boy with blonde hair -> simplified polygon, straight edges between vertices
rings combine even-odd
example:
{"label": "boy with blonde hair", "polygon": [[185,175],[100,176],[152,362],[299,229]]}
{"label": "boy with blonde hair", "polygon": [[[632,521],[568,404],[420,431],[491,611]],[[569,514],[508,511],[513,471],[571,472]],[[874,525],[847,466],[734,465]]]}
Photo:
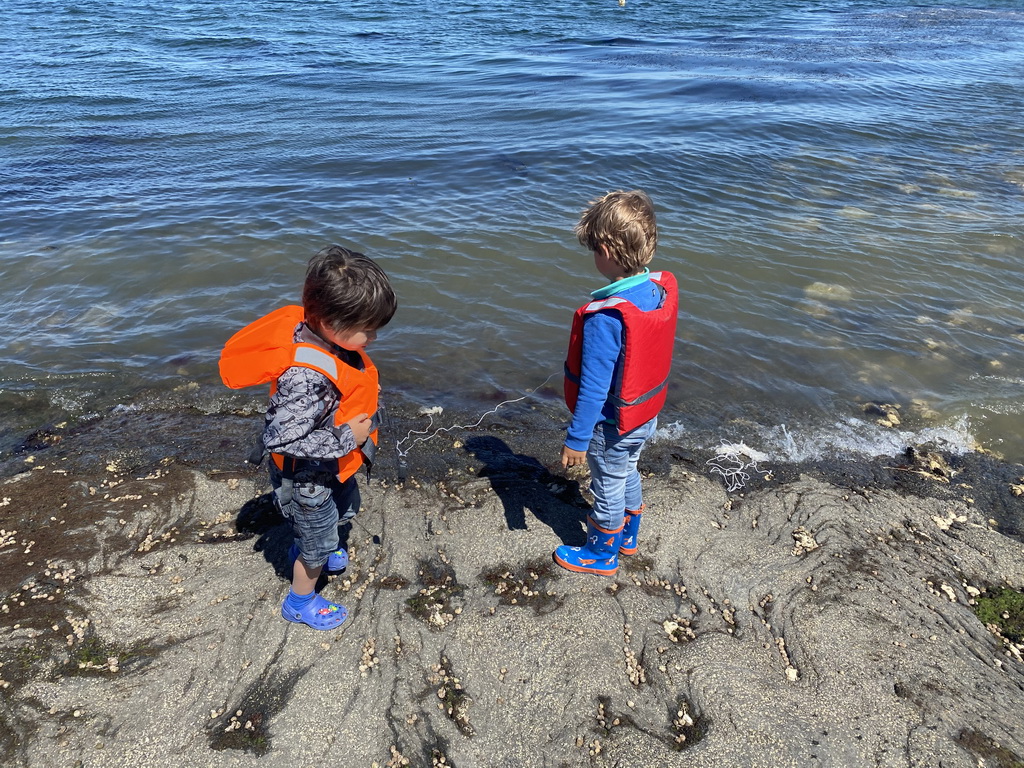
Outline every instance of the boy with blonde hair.
{"label": "boy with blonde hair", "polygon": [[594,505],[588,520],[587,541],[583,547],[559,546],[552,556],[557,564],[577,572],[613,575],[618,569],[618,554],[634,555],[643,508],[641,481],[636,465],[642,448],[657,428],[657,416],[666,399],[678,308],[678,295],[675,277],[667,271],[653,273],[648,270],[657,246],[657,229],[653,203],[642,190],[612,192],[591,203],[574,230],[581,244],[592,252],[596,269],[610,284],[591,293],[593,299],[574,314],[565,369],[565,400],[573,415],[560,457],[563,467],[589,464]]}

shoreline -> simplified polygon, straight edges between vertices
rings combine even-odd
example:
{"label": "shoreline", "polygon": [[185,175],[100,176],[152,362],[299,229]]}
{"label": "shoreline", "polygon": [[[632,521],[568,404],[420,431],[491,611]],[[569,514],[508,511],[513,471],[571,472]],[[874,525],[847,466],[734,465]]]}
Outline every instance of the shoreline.
{"label": "shoreline", "polygon": [[[281,765],[299,760],[323,763],[340,749],[351,765],[527,765],[804,766],[814,764],[885,764],[1011,765],[1024,754],[1024,648],[985,627],[970,605],[1002,588],[1024,589],[1023,504],[1011,489],[1024,470],[986,455],[944,456],[921,450],[901,461],[835,459],[802,465],[765,465],[733,494],[705,463],[714,455],[667,441],[652,444],[640,459],[651,516],[641,531],[641,550],[610,579],[561,572],[549,559],[554,545],[581,543],[586,481],[555,466],[562,432],[543,406],[524,404],[504,410],[475,432],[445,433],[409,452],[404,471],[391,453],[362,485],[364,508],[349,532],[350,570],[323,581],[323,592],[352,612],[342,629],[324,634],[280,620],[287,528],[268,502],[265,470],[240,465],[255,418],[125,412],[70,430],[36,434],[35,449],[5,463],[1,487],[0,727],[5,765],[103,765]],[[415,408],[391,408],[390,427],[398,435],[423,424]],[[196,418],[218,437],[215,445],[194,440]]]}
{"label": "shoreline", "polygon": [[[893,491],[922,497],[961,501],[987,510],[1004,533],[1024,539],[1024,503],[1014,495],[1014,487],[1024,482],[1024,463],[1011,462],[984,450],[951,453],[942,443],[904,441],[900,438],[922,434],[888,430],[886,447],[900,446],[890,453],[876,456],[834,448],[826,456],[795,461],[777,460],[746,444],[751,435],[734,442],[707,433],[699,434],[660,423],[657,437],[646,445],[639,467],[647,474],[664,474],[677,464],[720,485],[729,496],[770,489],[806,474],[839,487]],[[254,473],[246,458],[262,424],[262,413],[247,407],[234,413],[206,414],[201,408],[178,401],[161,408],[115,408],[75,425],[47,425],[21,435],[14,450],[0,454],[0,481],[28,470],[43,470],[46,464],[59,473],[100,478],[116,465],[122,473],[145,473],[172,463],[207,473]],[[563,403],[551,393],[539,397],[498,395],[488,404],[478,403],[471,411],[422,407],[409,399],[392,398],[383,414],[379,457],[370,477],[395,485],[410,480],[429,485],[450,480],[453,474],[487,476],[489,455],[501,461],[505,453],[549,475],[565,475],[558,461],[566,420]],[[742,452],[740,457],[721,455],[725,449]],[[266,475],[265,461],[255,475]],[[702,447],[717,442],[717,448]]]}
{"label": "shoreline", "polygon": [[[937,449],[957,453],[981,450],[1024,463],[1024,445],[1006,423],[996,430],[981,413],[973,417],[961,409],[945,417],[922,402],[883,387],[876,394],[879,399],[867,401],[836,398],[828,405],[805,401],[795,392],[761,399],[756,391],[694,392],[682,397],[676,382],[659,422],[660,430],[680,431],[680,440],[709,449],[723,444],[742,443],[783,463],[800,463],[839,452],[857,455],[893,455],[909,444],[934,443]],[[0,426],[0,475],[6,457],[32,446],[33,434],[65,424],[64,429],[87,428],[139,410],[171,424],[176,438],[199,442],[211,431],[210,424],[249,414],[257,419],[266,403],[265,388],[229,391],[215,377],[213,364],[202,364],[203,374],[182,367],[179,375],[146,380],[138,378],[114,379],[104,374],[35,386],[30,382],[9,386],[0,395],[8,410]],[[560,371],[534,379],[524,388],[502,387],[484,380],[449,379],[444,372],[437,372],[430,387],[408,378],[389,377],[383,403],[401,415],[403,430],[421,430],[429,419],[417,411],[443,410],[437,424],[474,424],[500,405],[499,422],[507,411],[528,407],[548,414],[553,425],[564,426],[568,417],[562,401]]]}

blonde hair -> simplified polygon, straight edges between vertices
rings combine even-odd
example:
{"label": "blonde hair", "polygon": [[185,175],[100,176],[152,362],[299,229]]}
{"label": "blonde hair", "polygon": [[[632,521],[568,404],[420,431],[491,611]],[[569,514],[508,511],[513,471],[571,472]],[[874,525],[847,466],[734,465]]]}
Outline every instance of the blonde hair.
{"label": "blonde hair", "polygon": [[652,261],[657,245],[657,229],[653,203],[647,194],[640,190],[611,192],[592,202],[582,215],[574,231],[581,245],[595,252],[600,244],[606,246],[612,259],[630,274],[637,274]]}

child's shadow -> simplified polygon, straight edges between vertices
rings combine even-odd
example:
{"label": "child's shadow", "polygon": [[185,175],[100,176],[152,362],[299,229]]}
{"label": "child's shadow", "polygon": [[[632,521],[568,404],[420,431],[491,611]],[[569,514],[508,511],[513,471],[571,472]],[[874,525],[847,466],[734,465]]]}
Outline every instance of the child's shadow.
{"label": "child's shadow", "polygon": [[240,535],[256,536],[256,540],[253,546],[253,551],[261,553],[266,561],[271,565],[278,576],[287,580],[291,579],[291,571],[288,553],[293,539],[290,525],[280,513],[274,502],[272,493],[266,493],[245,503],[239,512],[235,522],[236,529]]}
{"label": "child's shadow", "polygon": [[[292,577],[292,562],[289,557],[289,552],[293,539],[291,526],[281,514],[274,502],[273,493],[266,493],[247,502],[242,506],[235,523],[236,529],[241,536],[257,536],[252,551],[261,552],[266,562],[271,565],[278,577],[290,582]],[[328,578],[325,574],[321,574],[316,585],[317,592],[327,584]],[[341,546],[346,547],[349,526],[344,526]]]}
{"label": "child's shadow", "polygon": [[488,478],[493,489],[501,501],[509,530],[524,530],[528,529],[526,513],[528,507],[536,519],[548,526],[566,544],[579,545],[585,540],[582,524],[589,506],[581,494],[578,482],[553,474],[534,457],[516,453],[501,439],[491,436],[474,436],[465,442],[466,450],[484,464],[478,476]]}

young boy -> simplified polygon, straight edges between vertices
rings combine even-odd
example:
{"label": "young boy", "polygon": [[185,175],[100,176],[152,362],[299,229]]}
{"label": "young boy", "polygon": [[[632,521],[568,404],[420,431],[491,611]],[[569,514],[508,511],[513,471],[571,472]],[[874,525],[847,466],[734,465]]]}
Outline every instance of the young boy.
{"label": "young boy", "polygon": [[354,475],[363,464],[372,464],[377,440],[378,373],[364,349],[393,317],[398,302],[385,274],[370,258],[335,245],[319,251],[308,264],[301,306],[285,306],[246,326],[227,342],[220,360],[221,377],[227,386],[235,388],[271,382],[271,393],[263,434],[263,445],[271,454],[270,477],[279,509],[290,522],[295,540],[291,548],[292,587],[281,608],[282,618],[321,630],[333,629],[345,621],[348,610],[314,593],[321,570],[340,571],[348,564],[347,553],[340,548],[339,528],[359,511],[360,497]]}
{"label": "young boy", "polygon": [[653,258],[657,243],[656,220],[651,200],[643,191],[615,191],[591,203],[574,230],[581,244],[592,251],[596,268],[610,284],[591,293],[593,299],[574,314],[565,369],[565,400],[573,415],[561,454],[562,467],[589,464],[594,505],[588,521],[587,542],[583,547],[558,546],[553,560],[569,570],[613,576],[618,567],[618,554],[635,554],[643,506],[637,462],[643,445],[656,430],[657,415],[665,401],[675,335],[678,303],[676,280],[669,272],[651,273],[647,267]]}

